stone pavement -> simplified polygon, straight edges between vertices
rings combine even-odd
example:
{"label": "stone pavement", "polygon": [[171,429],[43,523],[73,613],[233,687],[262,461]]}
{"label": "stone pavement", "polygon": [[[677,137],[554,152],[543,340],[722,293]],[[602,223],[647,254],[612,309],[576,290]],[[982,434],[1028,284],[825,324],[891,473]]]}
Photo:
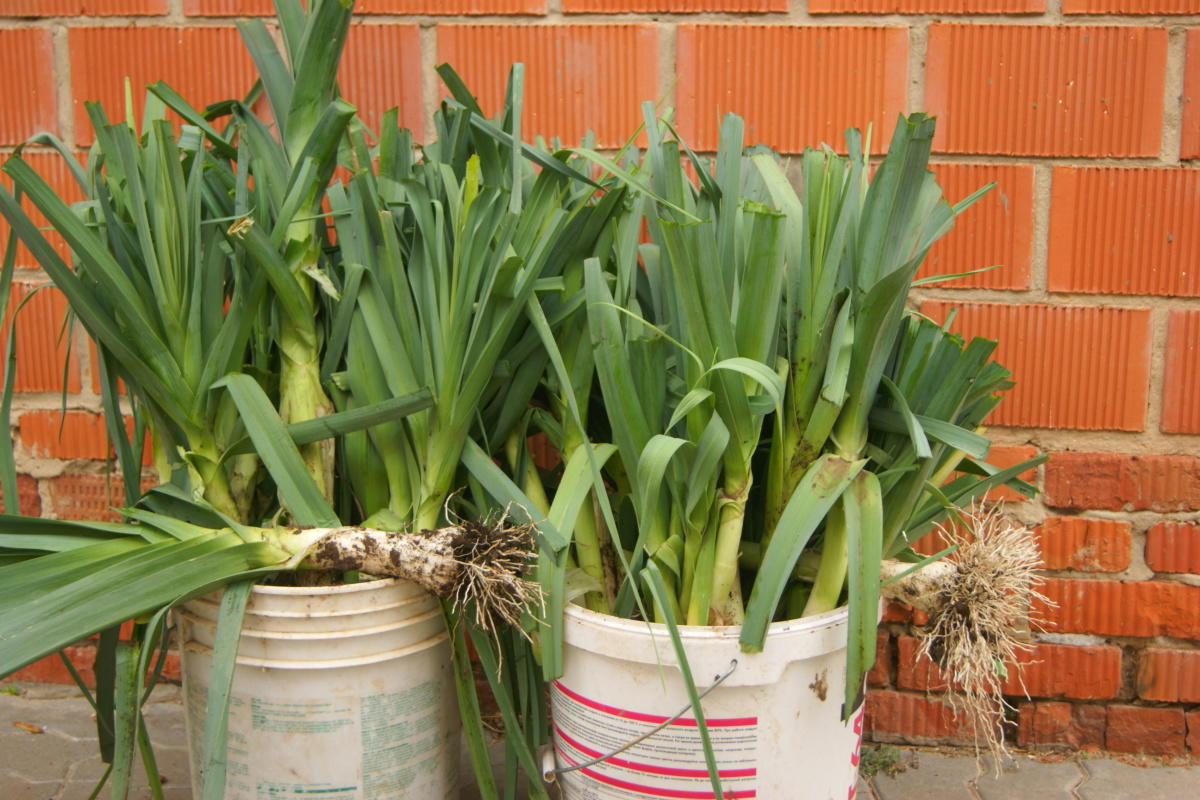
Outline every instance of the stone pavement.
{"label": "stone pavement", "polygon": [[[998,780],[985,762],[986,773],[980,775],[974,758],[933,749],[896,750],[902,770],[891,776],[881,773],[859,783],[860,800],[1037,800],[1053,798],[1080,800],[1154,800],[1173,798],[1200,798],[1200,766],[1134,765],[1098,756],[1047,763],[1018,753]],[[90,707],[74,687],[33,684],[0,684],[0,800],[86,800],[104,769],[96,751],[95,731]],[[191,800],[185,735],[179,687],[157,687],[144,713],[155,748],[166,800]],[[134,800],[150,800],[139,772],[130,795]],[[463,800],[471,800],[477,794],[470,790],[463,792]],[[800,797],[781,800],[807,800]]]}

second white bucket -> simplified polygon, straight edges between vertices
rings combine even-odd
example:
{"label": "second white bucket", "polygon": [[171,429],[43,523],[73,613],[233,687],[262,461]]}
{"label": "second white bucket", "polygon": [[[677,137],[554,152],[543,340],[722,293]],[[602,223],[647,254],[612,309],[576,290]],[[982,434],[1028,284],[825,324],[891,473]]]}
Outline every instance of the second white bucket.
{"label": "second white bucket", "polygon": [[[239,644],[229,715],[225,800],[312,800],[420,800],[457,797],[459,721],[447,635],[437,600],[414,584],[392,579],[325,588],[255,587],[248,604]],[[178,610],[194,796],[199,797],[200,755],[219,596],[191,600]]]}
{"label": "second white bucket", "polygon": [[[729,675],[701,701],[726,798],[844,800],[854,797],[863,717],[861,706],[847,723],[841,720],[845,681],[847,614],[845,608],[808,618],[771,624],[763,653],[743,654],[738,646],[739,627],[680,627],[696,687],[702,691],[720,676]],[[606,616],[572,605],[566,612],[563,676],[552,685],[552,710],[557,776],[567,800],[630,800],[634,798],[715,798],[694,716],[691,712],[618,754],[596,761],[656,728],[688,705],[688,697],[665,626]]]}

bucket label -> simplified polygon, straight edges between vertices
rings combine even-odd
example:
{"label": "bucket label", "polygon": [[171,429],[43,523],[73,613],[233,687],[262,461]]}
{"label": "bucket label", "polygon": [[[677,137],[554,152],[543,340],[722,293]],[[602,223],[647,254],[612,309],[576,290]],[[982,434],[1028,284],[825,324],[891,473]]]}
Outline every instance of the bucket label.
{"label": "bucket label", "polygon": [[[233,692],[230,698],[226,800],[297,800],[318,797],[322,800],[394,800],[423,795],[425,782],[447,771],[443,761],[456,755],[457,732],[443,730],[440,721],[445,712],[438,698],[444,689],[442,682],[428,681],[399,691],[321,699],[279,698]],[[192,683],[187,694],[195,726],[190,737],[193,764],[199,764],[206,695],[203,687]],[[291,763],[303,765],[304,776],[299,781],[294,771],[274,768],[270,753],[286,750]]]}
{"label": "bucket label", "polygon": [[[619,753],[593,765],[560,774],[571,800],[630,800],[634,798],[677,798],[687,800],[716,800],[706,763],[696,719],[684,717]],[[556,681],[551,685],[556,754],[560,767],[575,766],[589,762],[644,736],[667,720],[666,716],[648,714],[609,705],[585,697]],[[706,718],[711,745],[719,767],[723,798],[756,798],[758,718],[750,716],[738,718]]]}

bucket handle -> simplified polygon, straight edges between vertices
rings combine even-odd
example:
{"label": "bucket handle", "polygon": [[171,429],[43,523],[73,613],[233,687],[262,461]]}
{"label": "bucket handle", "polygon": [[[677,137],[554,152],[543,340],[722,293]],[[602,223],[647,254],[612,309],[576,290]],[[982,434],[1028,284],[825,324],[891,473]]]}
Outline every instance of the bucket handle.
{"label": "bucket handle", "polygon": [[[645,733],[609,752],[584,762],[564,767],[557,767],[553,745],[546,746],[542,753],[542,778],[545,783],[555,783],[557,775],[593,766],[623,752],[656,734],[680,718],[693,708],[690,701],[675,714]],[[732,675],[738,665],[737,659],[732,659],[729,668],[722,674],[715,676],[714,682],[698,694],[698,699],[702,699]]]}

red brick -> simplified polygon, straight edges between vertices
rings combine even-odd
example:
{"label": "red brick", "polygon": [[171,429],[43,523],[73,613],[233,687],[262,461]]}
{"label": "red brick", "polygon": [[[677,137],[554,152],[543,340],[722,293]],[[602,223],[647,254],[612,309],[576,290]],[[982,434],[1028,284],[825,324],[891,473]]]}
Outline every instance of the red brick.
{"label": "red brick", "polygon": [[808,9],[811,14],[834,13],[843,14],[935,14],[946,15],[969,14],[1006,14],[1039,13],[1045,11],[1045,0],[809,0]]}
{"label": "red brick", "polygon": [[1045,569],[1058,570],[1074,570],[1088,572],[1121,572],[1129,567],[1132,543],[1131,526],[1128,522],[1070,517],[1049,517],[1035,530]]}
{"label": "red brick", "polygon": [[[54,654],[39,660],[7,676],[6,680],[59,684],[72,684],[76,683],[58,655]],[[95,686],[93,667],[95,657],[95,646],[89,643],[65,647],[65,653],[84,682],[89,686]]]}
{"label": "red brick", "polygon": [[[1121,686],[1121,648],[1109,646],[1092,646],[1086,647],[1036,643],[1031,651],[1021,653],[1016,662],[1008,665],[1008,675],[1003,684],[1004,695],[1019,696],[1082,699],[1108,699],[1116,696]],[[942,692],[948,688],[948,679],[937,666],[926,658],[917,656],[920,641],[914,637],[899,637],[897,641],[898,657],[897,688]]]}
{"label": "red brick", "polygon": [[1109,706],[1106,741],[1106,749],[1117,752],[1137,753],[1168,756],[1185,754],[1185,719],[1183,710],[1171,708],[1150,708],[1138,706],[1115,706]]}
{"label": "red brick", "polygon": [[1033,220],[1033,168],[1029,165],[936,164],[932,166],[947,198],[953,202],[958,202],[989,182],[997,182],[997,186],[956,220],[954,230],[934,246],[918,274],[920,278],[961,273],[993,265],[1003,265],[998,269],[934,285],[946,288],[984,288],[1010,290],[1029,289]]}
{"label": "red brick", "polygon": [[1200,215],[1200,169],[1177,169],[1090,167],[1054,167],[1048,261],[1048,284],[1050,291],[1139,295],[1200,296],[1200,280],[1193,265],[1200,260],[1200,232],[1193,223]]}
{"label": "red brick", "polygon": [[102,16],[131,16],[164,14],[168,11],[167,0],[6,0],[0,7],[0,17]]}
{"label": "red brick", "polygon": [[1181,638],[1200,638],[1200,587],[1168,582],[1129,582],[1048,578],[1039,586],[1039,591],[1056,605],[1050,607],[1035,599],[1030,614],[1048,632],[1078,633],[1134,637],[1171,636]]}
{"label": "red brick", "polygon": [[891,639],[889,633],[885,630],[881,630],[877,633],[876,652],[876,662],[867,677],[868,685],[873,687],[884,686],[890,684],[891,672]]}
{"label": "red brick", "polygon": [[184,13],[190,16],[259,16],[272,15],[274,11],[272,0],[184,0]]}
{"label": "red brick", "polygon": [[1181,158],[1200,158],[1200,28],[1193,28],[1187,32],[1187,49],[1185,63],[1184,87],[1182,101],[1184,105],[1183,122],[1181,132]]}
{"label": "red brick", "polygon": [[929,29],[925,107],[940,118],[935,150],[942,152],[1053,156],[1157,156],[1160,150],[1166,58],[1167,30],[1156,28],[1079,26],[955,25],[933,24]]}
{"label": "red brick", "polygon": [[[27,150],[22,153],[22,159],[44,179],[59,197],[69,204],[82,199],[82,189],[72,176],[69,165],[56,153]],[[25,195],[20,203],[33,223],[42,229],[42,233],[64,260],[70,263],[69,249],[57,232],[45,230],[50,224]],[[34,268],[40,266],[22,242],[18,247],[15,265],[24,268]],[[0,248],[6,243],[10,231],[6,218],[0,217]],[[6,173],[0,172],[0,182],[11,192],[13,183]]]}
{"label": "red brick", "polygon": [[505,14],[543,14],[546,10],[546,0],[360,0],[355,7],[355,13],[394,14],[482,15]]}
{"label": "red brick", "polygon": [[1177,522],[1164,522],[1153,526],[1147,532],[1145,550],[1145,559],[1148,566],[1156,572],[1177,573],[1193,573],[1200,574],[1200,526],[1195,523]]}
{"label": "red brick", "polygon": [[1143,699],[1153,701],[1200,703],[1200,651],[1190,651],[1171,649],[1147,648],[1139,654],[1137,681],[1137,694]]}
{"label": "red brick", "polygon": [[594,131],[600,148],[622,145],[641,122],[639,102],[657,96],[657,31],[653,25],[438,25],[438,61],[450,63],[479,98],[485,111],[493,114],[502,103],[508,72],[513,61],[525,63],[525,109],[522,122],[522,136],[558,137],[566,144],[575,144],[590,130]]}
{"label": "red brick", "polygon": [[19,513],[23,515],[36,517],[41,515],[41,501],[37,481],[31,475],[17,475],[18,509],[14,510],[9,509],[4,500],[2,493],[0,491],[0,509],[5,513]]}
{"label": "red brick", "polygon": [[1186,712],[1187,737],[1186,741],[1188,750],[1193,756],[1200,754],[1200,709]]}
{"label": "red brick", "polygon": [[362,118],[371,130],[378,131],[383,112],[397,106],[399,124],[413,131],[419,141],[423,137],[424,113],[422,105],[419,30],[417,25],[353,25],[350,30],[340,70],[340,89],[348,101],[356,105]]}
{"label": "red brick", "polygon": [[1000,341],[993,358],[1011,370],[1016,384],[988,419],[988,424],[1086,430],[1143,430],[1149,381],[1150,311],[1145,309],[933,302],[921,303],[921,312],[942,321],[953,308],[959,309],[951,329],[968,337],[978,336]]}
{"label": "red brick", "polygon": [[19,422],[19,435],[22,448],[32,458],[77,459],[90,459],[97,460],[109,457],[110,449],[104,418],[98,414],[88,412],[68,411],[64,417],[59,411],[37,410],[21,414]]}
{"label": "red brick", "polygon": [[124,506],[123,484],[118,474],[108,475],[62,475],[45,481],[49,488],[49,500],[50,506],[47,510],[55,518],[73,520],[104,520],[115,521],[120,519],[120,515],[110,509]]}
{"label": "red brick", "polygon": [[[721,117],[732,111],[746,118],[746,144],[764,143],[786,152],[798,152],[824,142],[841,149],[844,129],[874,123],[873,151],[885,148],[898,114],[906,107],[907,73],[907,29],[894,27],[799,27],[779,25],[679,25],[677,38],[678,124],[682,136],[695,150],[716,150]],[[764,80],[769,75],[788,76],[782,80]]]}
{"label": "red brick", "polygon": [[1107,710],[1104,706],[1071,704],[1064,702],[1021,703],[1018,724],[1018,744],[1023,747],[1033,747],[1041,745],[1064,745],[1083,750],[1099,750],[1104,748],[1107,724]]}
{"label": "red brick", "polygon": [[922,744],[966,744],[975,742],[970,721],[963,715],[956,715],[951,707],[943,701],[921,694],[902,693],[883,689],[876,689],[868,692],[866,707],[866,728],[874,741],[898,741]]}
{"label": "red brick", "polygon": [[[994,466],[1003,470],[1014,466],[1037,456],[1038,452],[1037,448],[1032,446],[1008,446],[992,445],[989,451],[987,461]],[[984,497],[988,500],[1010,502],[1023,502],[1029,499],[1013,490],[1005,487],[1001,487],[988,492]],[[1032,483],[1036,482],[1036,467],[1019,474],[1019,479]]]}
{"label": "red brick", "polygon": [[1200,310],[1177,309],[1170,312],[1168,326],[1163,392],[1162,431],[1169,433],[1200,433]]}
{"label": "red brick", "polygon": [[[22,308],[17,317],[15,351],[17,364],[14,385],[16,392],[59,392],[63,391],[64,367],[67,363],[67,337],[64,326],[67,309],[66,299],[56,288],[48,287],[37,291]],[[72,356],[66,376],[66,391],[77,394],[81,389],[78,349]],[[10,297],[10,312],[37,287],[33,284],[13,282]],[[4,330],[0,332],[0,346],[5,346],[8,318],[6,317]]]}
{"label": "red brick", "polygon": [[132,85],[136,120],[140,126],[146,85],[162,79],[196,108],[232,97],[243,97],[252,86],[256,73],[235,29],[231,27],[105,27],[101,28],[71,28],[68,33],[71,67],[72,92],[75,103],[75,137],[78,144],[88,144],[92,139],[91,125],[82,101],[99,101],[112,123],[125,119],[124,82],[127,75]]}
{"label": "red brick", "polygon": [[51,33],[43,29],[0,30],[0,75],[20,76],[19,80],[6,80],[4,92],[0,93],[0,144],[17,144],[38,131],[58,132],[53,49]]}
{"label": "red brick", "polygon": [[568,13],[690,13],[711,12],[746,13],[788,12],[789,8],[789,0],[563,0],[563,12]]}
{"label": "red brick", "polygon": [[[58,655],[54,654],[39,660],[6,677],[7,680],[57,684],[75,684],[74,680]],[[95,657],[95,646],[90,642],[65,648],[66,654],[84,682],[90,687],[95,687],[94,665]],[[167,654],[161,675],[161,680],[171,683],[178,683],[181,678],[178,652],[172,650]],[[156,660],[151,663],[152,668]]]}
{"label": "red brick", "polygon": [[[357,14],[403,14],[480,15],[503,14],[543,14],[546,8],[546,0],[359,0],[354,7]],[[272,0],[184,0],[184,13],[190,16],[228,17],[233,16],[265,16],[274,14]]]}
{"label": "red brick", "polygon": [[916,625],[923,625],[929,620],[925,613],[897,600],[888,600],[885,604],[881,622],[911,622]]}
{"label": "red brick", "polygon": [[1120,510],[1184,511],[1200,509],[1200,458],[1178,455],[1131,455],[1108,453],[1061,452],[1052,454],[1045,467],[1044,501],[1049,507],[1062,508]]}
{"label": "red brick", "polygon": [[1200,12],[1195,0],[1062,0],[1062,11],[1066,14],[1120,14],[1137,15],[1160,14],[1168,15],[1177,14],[1193,15]]}

